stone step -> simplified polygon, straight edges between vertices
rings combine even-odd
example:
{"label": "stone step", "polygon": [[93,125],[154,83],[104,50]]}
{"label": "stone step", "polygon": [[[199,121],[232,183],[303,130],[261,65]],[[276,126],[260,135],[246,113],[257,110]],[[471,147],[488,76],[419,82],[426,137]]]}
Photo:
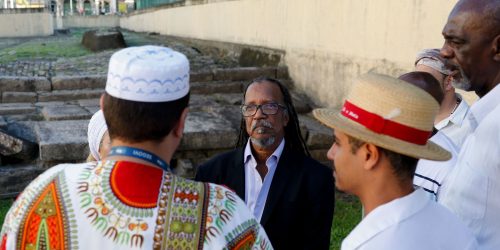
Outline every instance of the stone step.
{"label": "stone step", "polygon": [[[0,198],[13,197],[46,168],[64,162],[84,162],[88,155],[87,133],[88,119],[84,120],[44,121],[29,121],[10,124],[6,130],[9,134],[14,135],[37,144],[39,148],[39,156],[35,161],[0,166],[0,185],[7,188],[0,191]],[[188,115],[182,141],[174,156],[172,163],[176,172],[185,176],[193,176],[198,165],[204,162],[216,154],[222,153],[234,148],[239,131],[240,119],[238,106],[232,105],[219,105],[217,106],[202,106],[192,110]],[[329,164],[326,154],[332,142],[332,131],[322,125],[308,115],[299,115],[301,129],[313,158]],[[44,107],[59,107],[55,104]]]}
{"label": "stone step", "polygon": [[78,90],[59,90],[48,92],[38,92],[38,102],[63,101],[68,101],[82,99],[89,99],[98,98],[104,93],[104,89],[80,89]]}
{"label": "stone step", "polygon": [[12,166],[10,165],[4,166],[0,166],[0,187],[3,187],[0,191],[0,199],[16,197],[28,184],[40,174],[45,170],[35,164],[23,164],[21,165],[16,165]]}
{"label": "stone step", "polygon": [[[14,136],[19,136],[16,134],[34,134],[36,138],[24,138],[27,140],[32,140],[39,145],[39,158],[43,161],[52,161],[65,160],[69,161],[84,160],[88,154],[87,139],[87,129],[90,113],[87,112],[88,117],[84,119],[72,120],[27,121],[8,125],[10,133]],[[193,109],[188,115],[185,127],[184,136],[178,151],[218,150],[232,148],[236,141],[239,129],[241,119],[238,106],[225,105],[223,106],[210,106]],[[332,137],[332,131],[320,124],[315,120],[307,115],[299,115],[302,131],[307,144],[312,149],[325,149],[331,147]],[[60,106],[47,106],[43,108],[47,110],[54,107],[57,107],[50,112],[56,113]],[[17,131],[13,130],[13,126],[18,128],[24,126],[24,130]],[[25,130],[34,130],[29,132]]]}
{"label": "stone step", "polygon": [[[68,90],[91,89],[104,88],[107,75],[68,76],[62,76],[56,75],[51,78],[41,77],[28,77],[6,76],[0,76],[0,92],[33,92],[57,90]],[[264,68],[252,67],[239,67],[233,68],[216,69],[208,71],[194,72],[190,73],[190,82],[230,81],[242,81],[247,82],[257,77],[264,76],[286,80],[290,79],[288,74],[288,70],[284,67],[268,67]]]}

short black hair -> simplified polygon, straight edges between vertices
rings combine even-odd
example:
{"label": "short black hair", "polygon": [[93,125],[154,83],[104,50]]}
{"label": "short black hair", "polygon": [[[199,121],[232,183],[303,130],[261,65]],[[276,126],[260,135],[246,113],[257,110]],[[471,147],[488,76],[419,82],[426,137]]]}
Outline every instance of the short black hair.
{"label": "short black hair", "polygon": [[189,93],[185,96],[177,100],[168,102],[144,102],[132,101],[116,98],[104,92],[103,105],[103,110],[109,134],[111,139],[118,138],[127,142],[134,143],[138,143],[146,141],[151,141],[160,142],[164,137],[168,135],[175,125],[179,120],[184,109],[188,106],[190,95]]}

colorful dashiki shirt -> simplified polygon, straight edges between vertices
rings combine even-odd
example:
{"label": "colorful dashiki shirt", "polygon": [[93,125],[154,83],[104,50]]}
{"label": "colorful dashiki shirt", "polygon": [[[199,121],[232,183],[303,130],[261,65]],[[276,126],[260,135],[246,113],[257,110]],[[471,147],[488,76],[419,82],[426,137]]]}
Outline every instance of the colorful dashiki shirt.
{"label": "colorful dashiki shirt", "polygon": [[154,167],[132,162],[120,161],[107,161],[96,163],[58,165],[50,169],[33,181],[17,199],[8,213],[0,235],[0,250],[10,249],[146,249],[273,249],[264,231],[243,202],[235,193],[219,185],[191,181]]}

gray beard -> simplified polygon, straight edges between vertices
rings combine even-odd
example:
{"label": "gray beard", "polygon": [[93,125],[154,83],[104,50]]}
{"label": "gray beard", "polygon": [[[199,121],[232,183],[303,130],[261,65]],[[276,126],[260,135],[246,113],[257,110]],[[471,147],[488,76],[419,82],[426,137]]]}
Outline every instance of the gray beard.
{"label": "gray beard", "polygon": [[461,79],[457,81],[458,80],[453,80],[452,82],[452,86],[459,89],[467,91],[470,91],[471,87],[471,85],[470,81],[461,68],[460,69]]}
{"label": "gray beard", "polygon": [[270,136],[272,137],[261,139],[259,139],[251,137],[250,139],[253,144],[258,147],[263,148],[267,148],[274,144],[275,140],[275,136]]}

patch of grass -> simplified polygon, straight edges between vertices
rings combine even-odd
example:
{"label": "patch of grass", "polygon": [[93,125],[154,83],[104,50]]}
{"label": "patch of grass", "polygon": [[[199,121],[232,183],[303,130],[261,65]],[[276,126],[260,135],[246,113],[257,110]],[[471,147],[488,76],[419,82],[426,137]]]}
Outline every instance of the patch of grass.
{"label": "patch of grass", "polygon": [[361,205],[358,199],[350,195],[344,194],[337,191],[336,196],[336,202],[330,242],[330,249],[336,250],[340,248],[342,241],[354,228],[361,220]]}
{"label": "patch of grass", "polygon": [[77,57],[86,55],[92,53],[82,46],[79,41],[72,39],[71,40],[57,41],[31,41],[20,44],[16,46],[7,48],[0,50],[0,63],[6,63],[24,59],[34,59],[38,58],[49,59],[55,60],[61,57]]}
{"label": "patch of grass", "polygon": [[[3,224],[5,217],[13,202],[13,199],[6,199],[4,200],[0,200],[0,225],[2,225],[3,227]],[[1,226],[0,227],[1,229]]]}

